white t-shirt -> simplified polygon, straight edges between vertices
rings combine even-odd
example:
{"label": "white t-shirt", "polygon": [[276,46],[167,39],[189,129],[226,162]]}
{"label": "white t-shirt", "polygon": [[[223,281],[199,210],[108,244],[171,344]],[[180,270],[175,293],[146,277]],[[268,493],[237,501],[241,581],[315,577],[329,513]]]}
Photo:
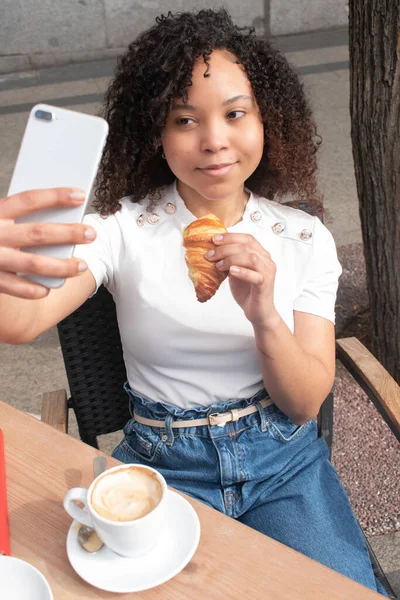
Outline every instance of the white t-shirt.
{"label": "white t-shirt", "polygon": [[[155,211],[159,218],[157,223],[148,222],[147,202],[132,203],[129,198],[123,198],[121,210],[106,219],[97,215],[87,215],[84,222],[96,228],[98,236],[93,243],[76,247],[75,254],[86,261],[99,286],[103,283],[114,296],[129,384],[133,390],[153,400],[172,404],[185,409],[209,405],[216,402],[250,397],[264,386],[252,326],[232,296],[227,277],[213,298],[205,303],[199,303],[185,263],[182,233],[184,227],[197,218],[187,209],[174,184],[165,189],[163,199]],[[228,231],[250,233],[268,250],[277,267],[274,298],[276,308],[292,332],[295,310],[318,315],[334,322],[334,307],[339,275],[341,271],[332,234],[316,217],[251,194],[241,221]],[[177,209],[172,215],[165,210],[167,202]]]}

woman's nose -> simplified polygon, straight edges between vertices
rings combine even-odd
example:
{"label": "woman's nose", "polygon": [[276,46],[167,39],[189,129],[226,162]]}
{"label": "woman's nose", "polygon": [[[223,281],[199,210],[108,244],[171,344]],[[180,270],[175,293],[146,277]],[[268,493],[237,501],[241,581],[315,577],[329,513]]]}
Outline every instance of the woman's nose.
{"label": "woman's nose", "polygon": [[213,122],[205,125],[202,132],[201,145],[201,151],[215,153],[229,146],[228,133],[225,123]]}

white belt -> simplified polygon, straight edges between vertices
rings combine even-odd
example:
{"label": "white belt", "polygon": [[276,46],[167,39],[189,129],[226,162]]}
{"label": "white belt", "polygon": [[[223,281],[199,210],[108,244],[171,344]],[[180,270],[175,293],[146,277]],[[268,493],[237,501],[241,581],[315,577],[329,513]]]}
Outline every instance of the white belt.
{"label": "white belt", "polygon": [[[257,404],[241,409],[235,409],[222,413],[212,413],[207,418],[175,421],[171,423],[171,428],[179,428],[203,426],[222,426],[227,423],[236,421],[241,418],[257,411]],[[137,422],[152,427],[158,427],[165,428],[165,421],[146,418],[141,416],[134,412],[134,417]],[[272,400],[265,398],[259,402],[262,408],[266,407],[273,404]]]}

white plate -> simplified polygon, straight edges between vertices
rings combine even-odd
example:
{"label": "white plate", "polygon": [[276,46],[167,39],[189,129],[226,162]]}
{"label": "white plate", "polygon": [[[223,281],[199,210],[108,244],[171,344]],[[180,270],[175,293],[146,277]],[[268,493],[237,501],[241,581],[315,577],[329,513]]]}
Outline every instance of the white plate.
{"label": "white plate", "polygon": [[29,563],[19,558],[0,555],[0,596],[1,600],[53,600],[53,596],[49,585],[47,581],[40,571]]}
{"label": "white plate", "polygon": [[167,518],[156,547],[143,557],[137,558],[123,558],[105,546],[95,553],[91,554],[82,549],[77,540],[78,522],[74,521],[69,530],[67,537],[67,552],[69,560],[73,568],[83,580],[96,587],[107,591],[121,593],[142,591],[159,585],[167,581],[176,575],[186,566],[193,556],[198,546],[200,535],[200,524],[196,512],[187,500],[173,491],[168,490],[165,507]]}

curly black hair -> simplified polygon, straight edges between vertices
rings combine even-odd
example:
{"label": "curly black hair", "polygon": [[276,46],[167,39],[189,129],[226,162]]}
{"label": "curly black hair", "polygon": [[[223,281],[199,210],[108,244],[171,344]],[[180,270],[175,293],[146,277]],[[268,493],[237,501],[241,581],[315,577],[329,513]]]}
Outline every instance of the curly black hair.
{"label": "curly black hair", "polygon": [[236,26],[224,8],[162,15],[156,19],[156,25],[139,35],[119,59],[114,77],[106,93],[102,114],[109,124],[109,133],[98,175],[94,206],[103,216],[113,214],[120,209],[120,198],[129,195],[134,203],[148,196],[153,204],[159,198],[162,187],[173,182],[175,177],[162,156],[161,136],[173,99],[182,98],[186,101],[194,64],[202,56],[205,63],[204,76],[208,76],[208,65],[211,53],[217,49],[230,51],[244,69],[251,84],[264,124],[265,143],[263,155],[257,168],[245,183],[249,189],[260,196],[281,201],[289,196],[310,206],[310,212],[320,215],[324,212],[316,181],[316,154],[320,141],[302,83],[285,58],[265,40],[256,36],[254,28]]}

